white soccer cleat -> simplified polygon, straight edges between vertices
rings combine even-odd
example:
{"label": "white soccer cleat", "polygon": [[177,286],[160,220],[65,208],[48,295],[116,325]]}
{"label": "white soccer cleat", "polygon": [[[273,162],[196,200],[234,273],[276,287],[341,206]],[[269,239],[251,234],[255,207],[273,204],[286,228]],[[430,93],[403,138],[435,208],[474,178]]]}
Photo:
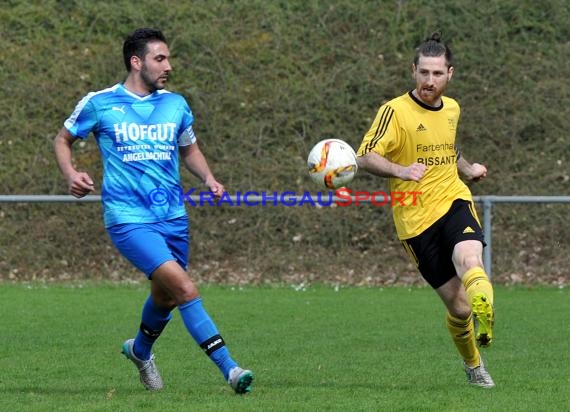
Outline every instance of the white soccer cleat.
{"label": "white soccer cleat", "polygon": [[243,394],[251,392],[252,388],[251,387],[253,379],[253,373],[249,370],[245,370],[239,367],[235,367],[229,371],[228,383],[234,390],[238,394]]}
{"label": "white soccer cleat", "polygon": [[490,375],[485,368],[482,358],[480,358],[480,365],[475,367],[469,367],[464,361],[464,366],[466,374],[467,374],[468,382],[473,385],[485,388],[491,388],[495,387],[494,382]]}
{"label": "white soccer cleat", "polygon": [[133,350],[134,344],[134,339],[130,339],[125,341],[122,347],[122,352],[127,358],[133,362],[139,371],[140,379],[141,382],[148,391],[157,391],[163,389],[163,382],[154,360],[155,358],[153,353],[149,360],[144,361],[136,357]]}

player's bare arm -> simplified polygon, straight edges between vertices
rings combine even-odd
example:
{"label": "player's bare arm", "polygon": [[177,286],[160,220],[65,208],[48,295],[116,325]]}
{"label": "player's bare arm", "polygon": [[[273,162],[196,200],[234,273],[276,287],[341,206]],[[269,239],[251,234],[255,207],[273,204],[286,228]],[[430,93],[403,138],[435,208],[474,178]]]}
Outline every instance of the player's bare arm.
{"label": "player's bare arm", "polygon": [[77,198],[83,197],[93,191],[94,191],[94,183],[90,176],[86,173],[77,171],[73,166],[72,161],[72,145],[76,139],[71,135],[67,129],[63,127],[56,136],[54,140],[54,149],[57,163],[68,185],[68,190],[70,194]]}
{"label": "player's bare arm", "polygon": [[466,179],[476,181],[486,177],[487,173],[487,169],[484,165],[477,163],[469,163],[463,156],[458,159],[457,164],[458,169],[460,172]]}
{"label": "player's bare arm", "polygon": [[418,182],[424,175],[427,168],[425,165],[418,163],[414,163],[408,166],[403,166],[392,162],[380,155],[374,152],[370,152],[365,155],[357,158],[358,163],[358,167],[380,177],[392,177],[404,180]]}
{"label": "player's bare arm", "polygon": [[180,154],[185,166],[192,174],[201,179],[201,180],[213,193],[215,197],[220,197],[225,191],[224,186],[216,180],[212,173],[206,160],[197,143],[186,146],[182,146],[180,149]]}

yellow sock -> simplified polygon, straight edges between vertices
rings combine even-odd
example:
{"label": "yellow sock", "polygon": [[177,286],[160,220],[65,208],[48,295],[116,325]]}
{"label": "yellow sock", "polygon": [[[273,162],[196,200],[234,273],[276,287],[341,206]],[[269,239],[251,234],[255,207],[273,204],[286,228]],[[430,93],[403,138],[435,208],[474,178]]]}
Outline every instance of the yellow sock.
{"label": "yellow sock", "polygon": [[469,304],[471,304],[473,296],[481,292],[485,293],[490,304],[493,305],[494,297],[493,291],[493,287],[488,277],[483,268],[479,267],[475,267],[465,272],[462,281],[468,298]]}
{"label": "yellow sock", "polygon": [[465,320],[454,317],[448,312],[446,318],[446,324],[454,343],[465,362],[470,367],[474,367],[479,365],[480,361],[480,355],[476,345],[474,333],[474,323],[473,325],[472,314]]}

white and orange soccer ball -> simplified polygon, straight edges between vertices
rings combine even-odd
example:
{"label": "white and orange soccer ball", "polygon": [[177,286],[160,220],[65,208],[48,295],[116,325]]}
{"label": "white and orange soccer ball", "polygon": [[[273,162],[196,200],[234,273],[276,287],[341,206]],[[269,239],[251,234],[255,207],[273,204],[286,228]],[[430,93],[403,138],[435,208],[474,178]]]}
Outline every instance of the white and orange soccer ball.
{"label": "white and orange soccer ball", "polygon": [[342,140],[338,139],[326,139],[317,143],[311,150],[308,157],[308,164],[309,174],[311,178],[320,188],[331,190],[337,189],[347,185],[352,181],[358,169],[355,152],[349,144]]}

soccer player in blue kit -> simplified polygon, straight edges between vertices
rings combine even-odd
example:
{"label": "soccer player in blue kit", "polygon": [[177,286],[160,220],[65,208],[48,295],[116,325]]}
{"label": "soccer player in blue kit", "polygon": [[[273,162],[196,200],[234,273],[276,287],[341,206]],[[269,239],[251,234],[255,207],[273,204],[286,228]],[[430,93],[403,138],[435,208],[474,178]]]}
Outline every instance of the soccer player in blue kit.
{"label": "soccer player in blue kit", "polygon": [[111,240],[123,256],[146,275],[150,281],[150,294],[143,307],[140,327],[135,338],[123,342],[122,353],[138,367],[141,383],[149,390],[163,389],[163,382],[155,363],[152,347],[172,317],[172,310],[177,307],[188,332],[218,367],[233,390],[239,394],[250,392],[253,379],[252,371],[241,368],[231,356],[216,326],[204,308],[197,287],[187,274],[189,236],[188,219],[184,205],[180,201],[181,187],[179,171],[179,158],[188,170],[197,177],[219,198],[225,191],[224,186],[215,179],[202,152],[199,148],[192,126],[195,117],[183,96],[164,90],[171,70],[169,46],[161,31],[142,27],[127,37],[123,45],[123,58],[128,73],[124,82],[103,90],[87,94],[77,105],[53,141],[56,160],[73,196],[80,198],[94,191],[94,183],[88,173],[77,170],[72,163],[72,145],[80,139],[86,139],[92,132],[97,142],[104,166],[102,197],[104,223]]}

